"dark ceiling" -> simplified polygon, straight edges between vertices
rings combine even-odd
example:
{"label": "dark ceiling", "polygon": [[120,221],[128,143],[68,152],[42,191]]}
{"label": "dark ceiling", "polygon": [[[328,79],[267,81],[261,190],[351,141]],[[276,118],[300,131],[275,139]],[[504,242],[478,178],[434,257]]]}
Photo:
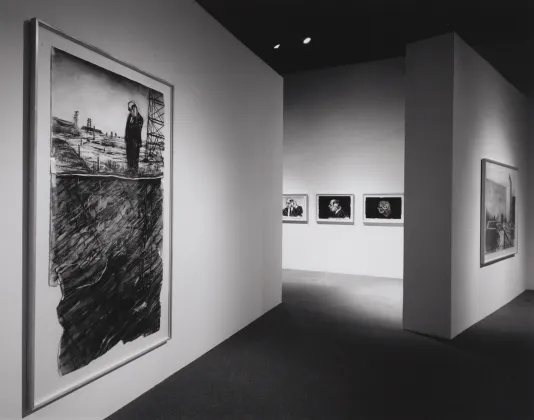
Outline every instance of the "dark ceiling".
{"label": "dark ceiling", "polygon": [[[407,43],[452,31],[457,33],[491,63],[510,81],[523,92],[527,92],[529,75],[526,50],[529,33],[528,23],[530,12],[527,0],[490,1],[453,0],[273,0],[196,0],[199,4],[235,36],[276,71],[283,75],[293,72],[403,56]],[[307,36],[313,40],[306,46],[301,42]],[[278,42],[282,45],[277,51],[273,48]]]}

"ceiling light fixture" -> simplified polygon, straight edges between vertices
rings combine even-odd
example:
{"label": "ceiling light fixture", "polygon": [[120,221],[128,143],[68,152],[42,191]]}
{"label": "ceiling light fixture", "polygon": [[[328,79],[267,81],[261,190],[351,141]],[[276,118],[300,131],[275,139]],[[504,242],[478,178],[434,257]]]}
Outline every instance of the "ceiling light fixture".
{"label": "ceiling light fixture", "polygon": [[309,44],[311,40],[311,39],[312,38],[308,37],[304,39],[303,42],[305,44]]}
{"label": "ceiling light fixture", "polygon": [[274,46],[274,49],[279,49],[280,48],[280,44],[278,44]]}

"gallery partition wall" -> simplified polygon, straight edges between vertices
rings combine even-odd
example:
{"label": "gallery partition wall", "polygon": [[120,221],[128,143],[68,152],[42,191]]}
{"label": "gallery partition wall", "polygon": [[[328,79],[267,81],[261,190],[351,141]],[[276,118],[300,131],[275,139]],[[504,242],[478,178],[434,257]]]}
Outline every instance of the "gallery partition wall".
{"label": "gallery partition wall", "polygon": [[[0,262],[3,268],[2,280],[6,293],[0,294],[4,339],[0,354],[0,419],[83,418],[98,420],[104,419],[281,302],[281,218],[277,210],[282,192],[283,80],[193,2],[156,0],[150,3],[96,0],[88,7],[76,1],[46,0],[38,2],[7,0],[0,5],[2,121],[2,194],[10,199],[1,210]],[[29,22],[34,16],[46,22],[37,41],[38,53],[32,62]],[[235,212],[242,202],[255,203],[257,212]],[[35,88],[35,108],[30,106],[32,83]],[[30,73],[33,62],[37,66],[33,79]],[[30,136],[32,120],[36,136]]]}
{"label": "gallery partition wall", "polygon": [[528,287],[527,264],[529,257],[527,219],[528,175],[527,99],[460,38],[453,33],[409,45],[407,51],[406,144],[406,189],[404,307],[404,328],[446,338],[455,336],[509,302]]}

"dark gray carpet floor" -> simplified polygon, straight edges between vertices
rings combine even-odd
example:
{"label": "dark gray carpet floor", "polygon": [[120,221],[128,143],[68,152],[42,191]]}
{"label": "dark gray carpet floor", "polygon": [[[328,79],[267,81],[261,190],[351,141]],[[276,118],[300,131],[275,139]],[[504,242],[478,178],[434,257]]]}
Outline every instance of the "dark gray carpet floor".
{"label": "dark gray carpet floor", "polygon": [[283,303],[247,327],[111,416],[107,420],[183,420],[240,419],[395,420],[457,420],[534,420],[534,292],[526,292],[504,307],[451,341],[441,341],[401,330],[399,321],[379,313],[383,311],[398,315],[399,309],[395,304],[377,304],[375,310],[358,311],[358,301],[365,293],[352,300],[339,290],[321,282],[284,283]]}

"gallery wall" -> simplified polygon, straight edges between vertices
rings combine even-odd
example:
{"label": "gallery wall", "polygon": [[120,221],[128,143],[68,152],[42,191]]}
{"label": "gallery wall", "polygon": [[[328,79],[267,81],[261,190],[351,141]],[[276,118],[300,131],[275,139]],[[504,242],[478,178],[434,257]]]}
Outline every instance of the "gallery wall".
{"label": "gallery wall", "polygon": [[[283,268],[396,278],[403,278],[403,226],[369,226],[362,223],[362,194],[404,193],[404,59],[401,58],[302,73],[286,76],[284,82],[284,194],[309,194],[309,224],[283,224]],[[316,223],[315,194],[355,194],[354,225],[328,225]]]}
{"label": "gallery wall", "polygon": [[[527,99],[498,72],[459,37],[454,37],[454,114],[452,222],[452,313],[451,336],[456,335],[509,302],[528,287],[527,266],[530,251],[527,224],[529,192],[528,184],[528,130]],[[481,161],[484,157],[519,168],[518,205],[518,254],[514,257],[480,268],[480,193]]]}
{"label": "gallery wall", "polygon": [[[529,259],[529,245],[527,217],[529,163],[527,99],[459,37],[452,33],[410,44],[407,48],[406,157],[405,276],[404,281],[403,328],[445,338],[452,338],[501,307],[528,288],[527,263]],[[481,207],[481,160],[485,158],[519,167],[517,203],[518,221],[518,252],[516,256],[481,267],[480,259]]]}
{"label": "gallery wall", "polygon": [[[70,0],[6,0],[0,4],[0,51],[2,66],[0,81],[0,118],[3,131],[2,141],[1,189],[4,202],[1,211],[0,260],[3,290],[0,296],[3,343],[0,349],[0,419],[20,419],[22,410],[24,235],[26,231],[23,194],[26,170],[24,144],[28,134],[24,112],[28,105],[27,40],[24,34],[24,21],[37,17],[65,32],[165,80],[175,85],[174,133],[173,318],[172,340],[162,347],[111,373],[31,415],[28,419],[103,419],[186,365],[279,303],[281,299],[281,253],[282,231],[278,205],[282,190],[282,151],[283,83],[281,78],[229,34],[193,1],[96,0],[90,3]],[[254,211],[235,211],[245,205],[254,205]]]}
{"label": "gallery wall", "polygon": [[406,79],[405,200],[404,274],[403,289],[403,328],[410,330],[446,338],[450,337],[451,255],[451,209],[452,175],[453,89],[454,51],[453,34],[446,35],[409,44],[406,53]]}

